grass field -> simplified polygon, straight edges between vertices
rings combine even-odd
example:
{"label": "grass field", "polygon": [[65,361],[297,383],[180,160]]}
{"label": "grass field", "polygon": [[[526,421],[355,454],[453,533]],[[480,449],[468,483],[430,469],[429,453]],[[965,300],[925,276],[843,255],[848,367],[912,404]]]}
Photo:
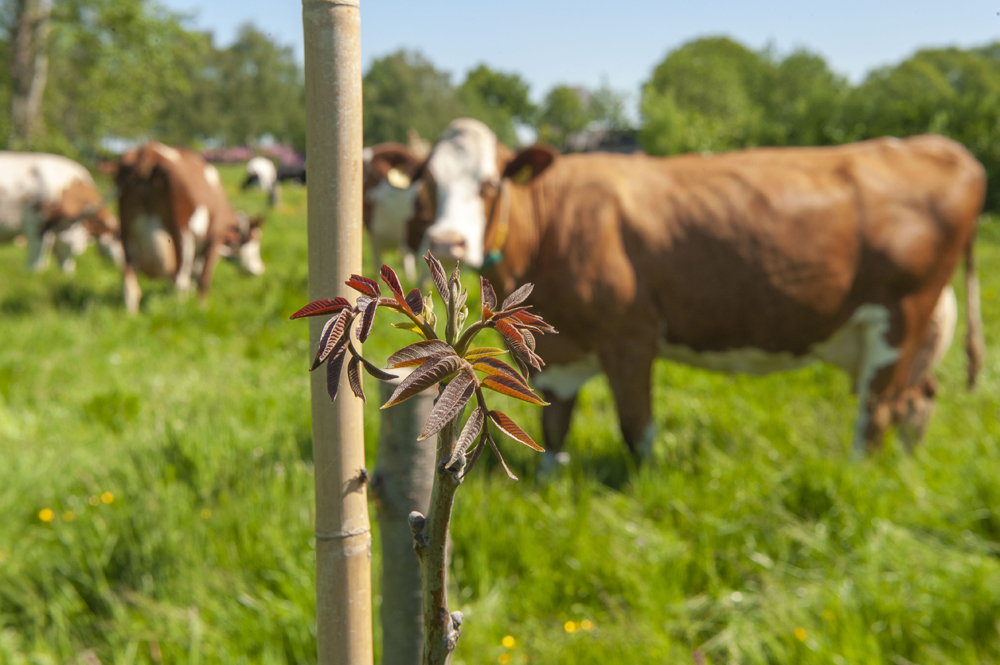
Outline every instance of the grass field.
{"label": "grass field", "polygon": [[[568,444],[573,460],[560,478],[536,484],[537,454],[507,442],[507,458],[523,481],[512,484],[494,464],[480,464],[458,495],[454,528],[453,605],[467,616],[455,663],[691,663],[696,648],[712,663],[1000,663],[1000,221],[985,220],[978,251],[989,358],[977,393],[965,392],[962,345],[954,344],[940,369],[941,398],[924,446],[910,457],[891,440],[881,453],[859,461],[848,450],[854,408],[845,376],[821,366],[761,379],[718,375],[664,363],[656,368],[656,460],[635,470],[621,444],[607,385],[599,379],[586,386]],[[142,315],[125,316],[118,273],[90,251],[74,276],[25,273],[22,247],[0,247],[0,663],[278,663],[314,661],[312,465],[307,372],[307,327],[286,317],[306,301],[305,192],[286,189],[285,207],[269,219],[264,238],[265,276],[251,279],[221,264],[207,307],[146,281]],[[236,194],[237,169],[223,173],[237,203],[252,213],[263,208],[263,193]],[[532,407],[513,403],[500,406],[538,436],[538,415]],[[379,411],[373,405],[366,413],[369,469],[374,461]],[[407,334],[395,333],[365,347],[378,360]]]}

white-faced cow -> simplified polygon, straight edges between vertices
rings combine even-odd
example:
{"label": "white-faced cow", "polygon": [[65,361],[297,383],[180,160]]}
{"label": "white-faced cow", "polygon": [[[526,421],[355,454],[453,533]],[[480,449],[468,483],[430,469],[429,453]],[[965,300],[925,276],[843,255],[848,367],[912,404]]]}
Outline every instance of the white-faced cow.
{"label": "white-faced cow", "polygon": [[412,281],[416,276],[414,254],[430,221],[426,218],[423,224],[413,220],[417,188],[411,186],[412,180],[422,165],[422,159],[402,143],[382,143],[364,150],[363,200],[363,221],[369,235],[375,265],[381,265],[383,252],[398,249],[403,257],[405,272]]}
{"label": "white-faced cow", "polygon": [[29,267],[40,271],[47,266],[49,255],[54,251],[63,270],[71,273],[75,268],[75,256],[81,254],[93,238],[99,242],[103,253],[120,260],[121,251],[117,239],[118,221],[103,200],[86,168],[67,158],[51,154],[0,152],[0,242],[9,242],[22,235],[27,239]]}
{"label": "white-faced cow", "polygon": [[560,156],[540,145],[511,154],[481,122],[458,119],[436,145],[422,176],[424,203],[437,213],[424,241],[439,258],[456,258],[480,269],[505,294],[527,281],[536,284],[529,302],[562,333],[538,338],[538,354],[549,364],[533,379],[551,403],[543,412],[543,431],[551,452],[560,449],[580,385],[601,370],[608,375],[626,444],[641,454],[651,442],[651,367],[656,356],[715,370],[760,374],[795,368],[819,359],[849,372],[859,401],[855,446],[879,446],[889,425],[898,424],[906,442],[918,441],[934,403],[935,385],[931,370],[951,340],[957,308],[949,281],[965,256],[970,387],[982,363],[983,345],[972,245],[985,191],[984,169],[961,145],[940,136],[880,139],[836,147],[758,149],[721,154],[655,158],[642,155],[585,154]]}
{"label": "white-faced cow", "polygon": [[249,220],[245,214],[235,212],[230,204],[217,169],[192,150],[171,147],[153,142],[129,152],[122,157],[116,176],[125,260],[123,272],[125,303],[130,312],[138,312],[141,294],[136,272],[152,277],[173,280],[177,289],[183,292],[190,288],[193,277],[197,278],[200,297],[205,298],[218,257],[233,257],[249,273],[259,275],[265,271],[260,256],[261,219]]}

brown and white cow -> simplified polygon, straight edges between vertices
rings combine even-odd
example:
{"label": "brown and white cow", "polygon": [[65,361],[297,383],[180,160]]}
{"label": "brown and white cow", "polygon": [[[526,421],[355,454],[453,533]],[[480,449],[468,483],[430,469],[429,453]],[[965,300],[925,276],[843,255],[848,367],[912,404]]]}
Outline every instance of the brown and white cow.
{"label": "brown and white cow", "polygon": [[86,168],[74,161],[58,155],[35,153],[0,152],[0,242],[9,242],[22,235],[27,239],[29,267],[36,270],[44,269],[53,250],[64,272],[72,272],[75,268],[75,257],[83,252],[92,239],[97,239],[104,253],[120,260],[120,246],[117,241],[118,221],[105,203]]}
{"label": "brown and white cow", "polygon": [[624,439],[633,451],[647,452],[651,441],[651,366],[657,356],[720,371],[760,374],[795,368],[819,359],[848,371],[859,400],[854,446],[878,446],[893,422],[909,443],[919,440],[934,403],[935,384],[931,370],[950,342],[956,316],[955,298],[949,283],[961,258],[965,256],[970,387],[982,363],[983,348],[973,241],[986,187],[983,167],[961,145],[940,136],[880,139],[836,147],[758,149],[719,154],[656,158],[643,155],[584,154],[561,156],[539,145],[512,155],[481,122],[458,119],[436,146],[422,175],[424,204],[437,212],[424,243],[440,258],[460,259],[479,269],[505,294],[527,281],[536,284],[529,302],[562,334],[538,338],[538,352],[549,364],[533,379],[551,403],[543,412],[543,430],[550,452],[561,449],[578,389],[591,375],[605,371],[616,401]]}
{"label": "brown and white cow", "polygon": [[197,278],[199,294],[204,298],[210,285],[215,266],[220,256],[237,258],[241,267],[251,274],[260,275],[265,271],[260,256],[261,219],[249,220],[245,214],[235,212],[230,204],[217,169],[193,151],[152,142],[122,155],[116,176],[125,260],[123,271],[125,304],[129,312],[138,312],[141,294],[136,272],[152,277],[173,280],[177,289],[183,292],[190,289],[193,276]]}
{"label": "brown and white cow", "polygon": [[417,187],[411,185],[427,154],[420,154],[404,144],[389,142],[366,148],[364,152],[363,201],[363,221],[371,243],[374,265],[381,265],[383,252],[398,249],[403,258],[405,271],[411,282],[416,276],[414,255],[431,220],[423,216],[420,220],[414,219],[415,203]]}

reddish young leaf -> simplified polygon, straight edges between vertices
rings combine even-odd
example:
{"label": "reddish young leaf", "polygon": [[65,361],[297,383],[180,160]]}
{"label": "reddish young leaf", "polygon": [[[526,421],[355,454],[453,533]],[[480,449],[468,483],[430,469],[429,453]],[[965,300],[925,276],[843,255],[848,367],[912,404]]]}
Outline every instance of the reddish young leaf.
{"label": "reddish young leaf", "polygon": [[358,332],[358,340],[363,343],[367,340],[372,328],[375,314],[379,301],[377,298],[373,298],[365,305],[362,311],[362,319],[360,328]]}
{"label": "reddish young leaf", "polygon": [[359,369],[360,362],[359,357],[355,356],[348,362],[347,372],[350,386],[355,395],[365,403],[366,401]]}
{"label": "reddish young leaf", "polygon": [[336,317],[331,318],[324,326],[320,336],[319,346],[317,354],[309,371],[313,371],[323,363],[339,343],[346,338],[346,330],[353,318],[351,314],[351,310],[345,309]]}
{"label": "reddish young leaf", "polygon": [[488,280],[484,277],[480,275],[481,293],[481,301],[483,312],[483,319],[487,318],[487,311],[491,312],[496,309],[497,301],[494,289]]}
{"label": "reddish young leaf", "polygon": [[388,381],[397,378],[397,376],[386,372],[376,366],[361,356],[356,356],[361,362],[368,373],[375,378],[382,381]]}
{"label": "reddish young leaf", "polygon": [[417,440],[423,440],[438,433],[446,424],[459,415],[474,393],[478,383],[475,375],[468,372],[461,372],[454,377],[444,389],[430,413],[426,425]]}
{"label": "reddish young leaf", "polygon": [[528,434],[507,415],[498,411],[494,410],[489,412],[489,418],[496,426],[508,436],[539,452],[544,452],[544,448],[535,443]]}
{"label": "reddish young leaf", "polygon": [[540,333],[557,333],[558,331],[552,326],[546,322],[539,316],[530,312],[522,311],[514,315],[514,319],[513,324],[520,329],[523,328],[529,328]]}
{"label": "reddish young leaf", "polygon": [[496,321],[510,318],[530,308],[532,305],[526,305],[502,310],[493,314],[491,320]]}
{"label": "reddish young leaf", "polygon": [[381,408],[386,408],[404,401],[441,381],[461,369],[465,361],[456,355],[446,355],[442,354],[423,364],[415,370],[399,384],[391,397]]}
{"label": "reddish young leaf", "polygon": [[536,348],[536,344],[535,339],[532,333],[528,330],[523,328],[519,330],[526,345],[533,353]]}
{"label": "reddish young leaf", "polygon": [[401,285],[395,272],[388,266],[383,264],[380,271],[380,275],[383,280],[389,287],[392,292],[395,299],[399,306],[405,310],[412,313],[412,309],[409,303],[404,297]]}
{"label": "reddish young leaf", "polygon": [[445,468],[449,470],[454,470],[454,465],[462,458],[463,458],[471,445],[479,435],[484,423],[484,416],[482,407],[477,407],[470,415],[465,424],[458,438],[446,464]]}
{"label": "reddish young leaf", "polygon": [[333,402],[337,396],[343,361],[346,356],[347,336],[345,335],[338,347],[331,356],[326,368],[327,374],[327,384],[328,394]]}
{"label": "reddish young leaf", "polygon": [[394,369],[422,364],[429,358],[437,355],[450,353],[454,354],[452,347],[442,340],[426,340],[414,343],[392,354],[387,360],[387,369]]}
{"label": "reddish young leaf", "polygon": [[510,470],[507,466],[495,442],[492,437],[486,437],[489,443],[502,466],[508,477],[517,482],[518,478]]}
{"label": "reddish young leaf", "polygon": [[332,299],[322,299],[310,303],[293,314],[289,318],[294,319],[338,313],[342,310],[351,306],[347,299],[340,297]]}
{"label": "reddish young leaf", "polygon": [[502,355],[508,352],[505,350],[493,347],[477,347],[468,351],[464,357],[471,362],[473,362],[481,358]]}
{"label": "reddish young leaf", "polygon": [[461,478],[466,477],[475,465],[484,449],[490,435],[487,427],[481,427],[481,433],[479,441],[475,449],[468,453],[467,454],[467,462]]}
{"label": "reddish young leaf", "polygon": [[502,394],[516,398],[536,405],[545,406],[548,404],[522,383],[505,375],[499,374],[487,376],[482,380],[481,385]]}
{"label": "reddish young leaf", "polygon": [[501,309],[506,310],[519,304],[529,297],[533,289],[533,283],[526,283],[507,297],[503,303]]}
{"label": "reddish young leaf", "polygon": [[345,282],[346,285],[357,290],[363,294],[372,298],[376,298],[380,297],[380,289],[377,282],[369,278],[354,274],[352,274],[351,278]]}
{"label": "reddish young leaf", "polygon": [[388,285],[393,294],[398,299],[402,299],[403,295],[402,288],[395,272],[387,265],[383,264],[380,269],[380,276],[384,282]]}
{"label": "reddish young leaf", "polygon": [[455,265],[454,265],[452,274],[449,280],[449,288],[451,288],[452,284],[460,285],[460,262],[456,261]]}
{"label": "reddish young leaf", "polygon": [[419,315],[422,313],[424,304],[421,292],[417,289],[413,289],[406,295],[405,300],[413,314]]}
{"label": "reddish young leaf", "polygon": [[476,360],[473,364],[473,368],[489,375],[502,375],[507,376],[522,384],[527,389],[529,388],[519,373],[504,362],[494,358],[487,357]]}
{"label": "reddish young leaf", "polygon": [[521,333],[511,324],[505,320],[500,320],[495,322],[494,327],[502,336],[514,355],[533,367],[538,371],[544,363],[541,360],[526,343]]}
{"label": "reddish young leaf", "polygon": [[448,302],[448,293],[447,278],[443,267],[439,261],[428,251],[427,255],[424,257],[430,269],[432,279],[439,294],[446,303]]}

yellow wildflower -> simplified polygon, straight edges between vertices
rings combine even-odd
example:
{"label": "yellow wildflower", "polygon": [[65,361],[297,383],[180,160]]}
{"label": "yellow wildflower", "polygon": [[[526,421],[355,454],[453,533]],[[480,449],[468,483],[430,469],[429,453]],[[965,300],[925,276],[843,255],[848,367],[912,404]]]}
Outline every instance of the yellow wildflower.
{"label": "yellow wildflower", "polygon": [[203,508],[200,512],[200,516],[204,519],[209,519],[211,516],[211,510],[208,508]]}
{"label": "yellow wildflower", "polygon": [[511,661],[511,657],[509,653],[502,653],[498,658],[498,662],[502,665],[508,665]]}
{"label": "yellow wildflower", "polygon": [[565,622],[564,627],[565,631],[569,633],[575,633],[578,628],[577,623],[571,620]]}
{"label": "yellow wildflower", "polygon": [[97,506],[100,502],[100,498],[96,495],[92,495],[88,500],[89,504],[92,506]]}
{"label": "yellow wildflower", "polygon": [[54,518],[55,514],[53,510],[49,508],[44,508],[37,514],[40,520],[47,523],[51,522]]}
{"label": "yellow wildflower", "polygon": [[794,632],[795,637],[800,641],[805,641],[807,638],[807,634],[804,628],[798,626]]}
{"label": "yellow wildflower", "polygon": [[587,619],[580,622],[580,627],[585,631],[589,632],[593,630],[595,626],[594,626],[593,622]]}
{"label": "yellow wildflower", "polygon": [[516,645],[516,640],[512,636],[508,635],[502,639],[502,643],[505,648],[509,649],[513,649]]}
{"label": "yellow wildflower", "polygon": [[109,491],[106,491],[101,494],[101,500],[106,504],[111,504],[115,498],[113,493]]}
{"label": "yellow wildflower", "polygon": [[71,522],[75,520],[76,516],[72,510],[68,510],[63,513],[62,519],[67,522]]}

